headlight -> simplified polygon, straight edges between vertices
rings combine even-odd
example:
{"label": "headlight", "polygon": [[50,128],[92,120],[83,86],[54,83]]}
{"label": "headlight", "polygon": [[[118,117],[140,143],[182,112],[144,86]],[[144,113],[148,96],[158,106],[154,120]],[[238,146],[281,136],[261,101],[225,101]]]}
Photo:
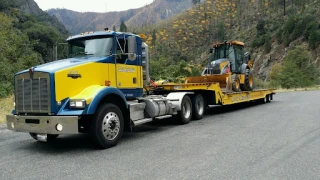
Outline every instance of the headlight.
{"label": "headlight", "polygon": [[70,108],[80,108],[78,109],[83,108],[81,109],[85,108],[86,104],[86,100],[70,100]]}

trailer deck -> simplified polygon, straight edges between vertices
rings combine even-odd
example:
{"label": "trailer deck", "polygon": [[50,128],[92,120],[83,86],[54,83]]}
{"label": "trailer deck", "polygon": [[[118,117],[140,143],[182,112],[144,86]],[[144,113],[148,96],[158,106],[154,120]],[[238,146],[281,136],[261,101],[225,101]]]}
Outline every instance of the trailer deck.
{"label": "trailer deck", "polygon": [[227,88],[220,88],[220,84],[218,83],[212,82],[209,82],[205,83],[185,83],[177,84],[175,83],[159,85],[158,84],[157,91],[168,92],[173,92],[186,91],[197,92],[195,91],[202,92],[213,92],[214,94],[215,99],[212,104],[207,104],[210,105],[227,105],[239,103],[265,99],[268,101],[272,100],[274,92],[275,89],[259,89],[251,91],[232,92],[232,90],[228,90]]}

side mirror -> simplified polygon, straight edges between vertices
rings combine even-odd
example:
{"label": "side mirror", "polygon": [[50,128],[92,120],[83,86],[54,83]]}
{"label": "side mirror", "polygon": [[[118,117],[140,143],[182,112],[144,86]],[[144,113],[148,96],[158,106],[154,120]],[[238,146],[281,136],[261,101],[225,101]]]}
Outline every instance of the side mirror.
{"label": "side mirror", "polygon": [[210,48],[210,53],[213,53],[213,48]]}
{"label": "side mirror", "polygon": [[136,53],[137,49],[136,40],[136,36],[129,36],[128,39],[128,59],[132,61],[136,60],[136,55],[137,57]]}

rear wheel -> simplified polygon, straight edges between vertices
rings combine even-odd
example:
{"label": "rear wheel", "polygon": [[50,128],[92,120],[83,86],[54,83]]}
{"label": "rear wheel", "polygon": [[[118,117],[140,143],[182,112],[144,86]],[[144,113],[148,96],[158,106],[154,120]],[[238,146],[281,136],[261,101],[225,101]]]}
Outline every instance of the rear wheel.
{"label": "rear wheel", "polygon": [[192,115],[192,105],[190,97],[187,95],[185,95],[182,100],[181,105],[181,111],[179,112],[178,113],[177,119],[179,124],[188,124],[190,122]]}
{"label": "rear wheel", "polygon": [[232,77],[232,90],[235,92],[239,92],[240,90],[240,79],[238,75],[237,74],[233,74]]}
{"label": "rear wheel", "polygon": [[192,112],[193,116],[192,115],[193,119],[198,120],[202,119],[204,115],[205,111],[205,102],[203,97],[202,94],[197,94],[193,97],[192,101],[193,113]]}
{"label": "rear wheel", "polygon": [[116,105],[109,103],[101,105],[94,116],[93,122],[91,128],[91,134],[96,143],[103,149],[111,147],[116,145],[121,137],[123,133],[124,125],[124,121],[123,116],[121,111]]}
{"label": "rear wheel", "polygon": [[241,85],[241,90],[246,91],[251,91],[253,88],[253,75],[251,70],[250,69],[246,69],[245,74],[245,80],[244,84]]}

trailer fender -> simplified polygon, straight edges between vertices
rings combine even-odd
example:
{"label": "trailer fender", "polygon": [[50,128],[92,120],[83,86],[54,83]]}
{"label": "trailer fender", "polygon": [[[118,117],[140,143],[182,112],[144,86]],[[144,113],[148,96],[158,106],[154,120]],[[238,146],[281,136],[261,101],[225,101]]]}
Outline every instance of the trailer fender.
{"label": "trailer fender", "polygon": [[188,94],[195,94],[192,92],[171,92],[173,93],[169,93],[166,98],[166,99],[170,100],[171,103],[176,107],[177,111],[181,111],[181,105],[183,97]]}

